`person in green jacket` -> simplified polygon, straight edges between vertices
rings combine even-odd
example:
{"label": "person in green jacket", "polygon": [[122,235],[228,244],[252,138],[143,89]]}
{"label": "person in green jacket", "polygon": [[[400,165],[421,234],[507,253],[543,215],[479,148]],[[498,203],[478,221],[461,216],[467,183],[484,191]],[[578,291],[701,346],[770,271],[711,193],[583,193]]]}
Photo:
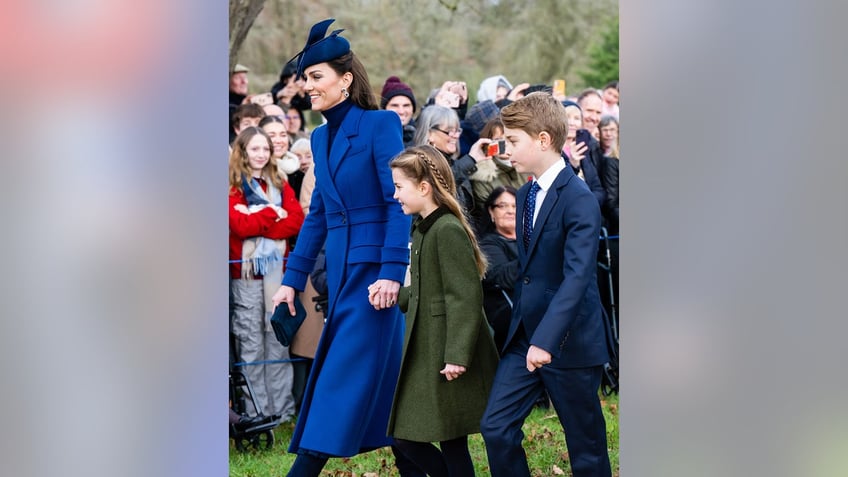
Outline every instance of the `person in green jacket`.
{"label": "person in green jacket", "polygon": [[[400,373],[394,397],[387,434],[395,439],[395,446],[431,477],[474,476],[474,469],[468,449],[467,435],[480,432],[480,420],[484,412],[497,365],[498,355],[483,309],[483,293],[481,283],[487,264],[456,197],[456,184],[446,158],[434,147],[426,145],[407,149],[390,162],[395,189],[394,197],[400,204],[405,215],[419,215],[413,226],[410,273],[411,284],[400,291],[397,303],[405,314],[406,326]],[[372,303],[378,310],[382,303],[375,299]],[[431,443],[439,441],[439,449]]]}

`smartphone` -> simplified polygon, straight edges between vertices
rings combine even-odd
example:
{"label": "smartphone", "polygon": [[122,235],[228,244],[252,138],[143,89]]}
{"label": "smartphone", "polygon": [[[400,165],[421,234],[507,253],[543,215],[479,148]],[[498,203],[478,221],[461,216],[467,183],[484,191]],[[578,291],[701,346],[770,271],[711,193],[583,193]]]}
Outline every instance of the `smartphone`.
{"label": "smartphone", "polygon": [[448,92],[447,99],[450,108],[457,108],[460,106],[460,102],[461,98],[458,94],[452,92]]}
{"label": "smartphone", "polygon": [[486,156],[491,157],[501,155],[505,153],[505,140],[501,139],[501,140],[496,141],[489,144],[486,149]]}
{"label": "smartphone", "polygon": [[565,97],[566,93],[566,83],[564,79],[555,79],[553,85],[553,96]]}
{"label": "smartphone", "polygon": [[272,96],[270,92],[265,93],[252,96],[251,101],[253,103],[262,106],[273,104],[273,100]]}

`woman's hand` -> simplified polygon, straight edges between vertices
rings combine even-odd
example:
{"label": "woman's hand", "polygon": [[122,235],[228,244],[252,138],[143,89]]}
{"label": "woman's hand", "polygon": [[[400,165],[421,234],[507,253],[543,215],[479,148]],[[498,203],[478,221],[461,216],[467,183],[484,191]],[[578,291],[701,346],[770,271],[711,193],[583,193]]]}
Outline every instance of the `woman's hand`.
{"label": "woman's hand", "polygon": [[574,167],[579,167],[581,163],[585,156],[588,146],[583,142],[575,143],[571,141],[566,142],[566,146],[568,146],[570,154],[569,159],[570,164]]}
{"label": "woman's hand", "polygon": [[295,315],[296,311],[295,310],[294,302],[295,296],[295,291],[291,286],[282,285],[272,297],[272,301],[276,307],[283,303],[287,304],[291,315]]}
{"label": "woman's hand", "polygon": [[448,381],[455,379],[466,372],[466,368],[463,366],[446,363],[444,369],[440,371],[440,374],[444,375]]}
{"label": "woman's hand", "polygon": [[491,138],[480,138],[473,144],[469,150],[469,155],[478,163],[483,160],[490,159],[492,158],[490,156],[486,156],[485,151],[486,147],[493,142]]}
{"label": "woman's hand", "polygon": [[376,310],[380,310],[394,306],[397,302],[398,293],[400,289],[400,283],[396,281],[385,279],[379,279],[368,287],[369,297],[369,302]]}

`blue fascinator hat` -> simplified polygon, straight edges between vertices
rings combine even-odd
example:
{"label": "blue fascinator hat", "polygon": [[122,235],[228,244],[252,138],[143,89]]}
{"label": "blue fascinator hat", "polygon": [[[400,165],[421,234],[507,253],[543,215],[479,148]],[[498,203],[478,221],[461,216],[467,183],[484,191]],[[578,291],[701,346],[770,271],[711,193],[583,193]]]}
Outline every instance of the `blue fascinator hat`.
{"label": "blue fascinator hat", "polygon": [[347,39],[338,35],[345,29],[339,29],[332,32],[329,36],[325,36],[330,24],[336,20],[331,18],[315,24],[311,29],[306,43],[303,49],[293,59],[298,58],[296,74],[296,78],[300,78],[303,74],[304,69],[310,66],[335,59],[349,52],[350,50],[350,45]]}

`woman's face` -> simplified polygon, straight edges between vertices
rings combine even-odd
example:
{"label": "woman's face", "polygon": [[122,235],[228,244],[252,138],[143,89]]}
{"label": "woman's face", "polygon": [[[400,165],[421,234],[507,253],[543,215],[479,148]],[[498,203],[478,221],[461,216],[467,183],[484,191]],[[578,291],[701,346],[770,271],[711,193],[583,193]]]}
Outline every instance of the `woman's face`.
{"label": "woman's face", "polygon": [[452,155],[457,152],[458,144],[458,140],[461,134],[461,129],[456,125],[453,126],[437,125],[431,128],[429,132],[429,142],[438,150],[448,155]]}
{"label": "woman's face", "polygon": [[325,62],[308,67],[305,71],[306,79],[305,90],[309,96],[311,101],[312,109],[316,111],[325,111],[339,104],[345,99],[342,90],[344,88],[349,90],[352,79],[352,74],[348,72],[343,75],[338,74]]}
{"label": "woman's face", "polygon": [[260,134],[255,134],[248,142],[245,148],[248,161],[248,167],[252,172],[254,177],[259,177],[263,169],[269,161],[271,156],[271,149],[266,138]]}
{"label": "woman's face", "polygon": [[516,216],[516,205],[515,196],[508,192],[503,192],[495,201],[492,207],[489,209],[492,220],[498,233],[503,236],[511,238],[515,238]]}
{"label": "woman's face", "polygon": [[602,146],[606,148],[615,143],[617,139],[618,135],[618,125],[614,122],[611,121],[600,129],[600,141]]}
{"label": "woman's face", "polygon": [[302,150],[295,153],[299,159],[300,163],[300,170],[305,173],[313,161],[313,157],[310,150]]}
{"label": "woman's face", "polygon": [[288,131],[291,133],[295,133],[299,132],[302,125],[301,117],[297,110],[291,109],[285,116],[287,120],[288,126]]}
{"label": "woman's face", "polygon": [[575,106],[567,106],[566,109],[566,115],[568,126],[568,130],[566,138],[568,140],[573,140],[576,136],[576,131],[582,127],[582,116],[581,112],[579,108]]}
{"label": "woman's face", "polygon": [[281,157],[289,150],[289,137],[284,124],[277,122],[271,122],[262,127],[271,139],[274,149],[273,154],[275,158]]}

